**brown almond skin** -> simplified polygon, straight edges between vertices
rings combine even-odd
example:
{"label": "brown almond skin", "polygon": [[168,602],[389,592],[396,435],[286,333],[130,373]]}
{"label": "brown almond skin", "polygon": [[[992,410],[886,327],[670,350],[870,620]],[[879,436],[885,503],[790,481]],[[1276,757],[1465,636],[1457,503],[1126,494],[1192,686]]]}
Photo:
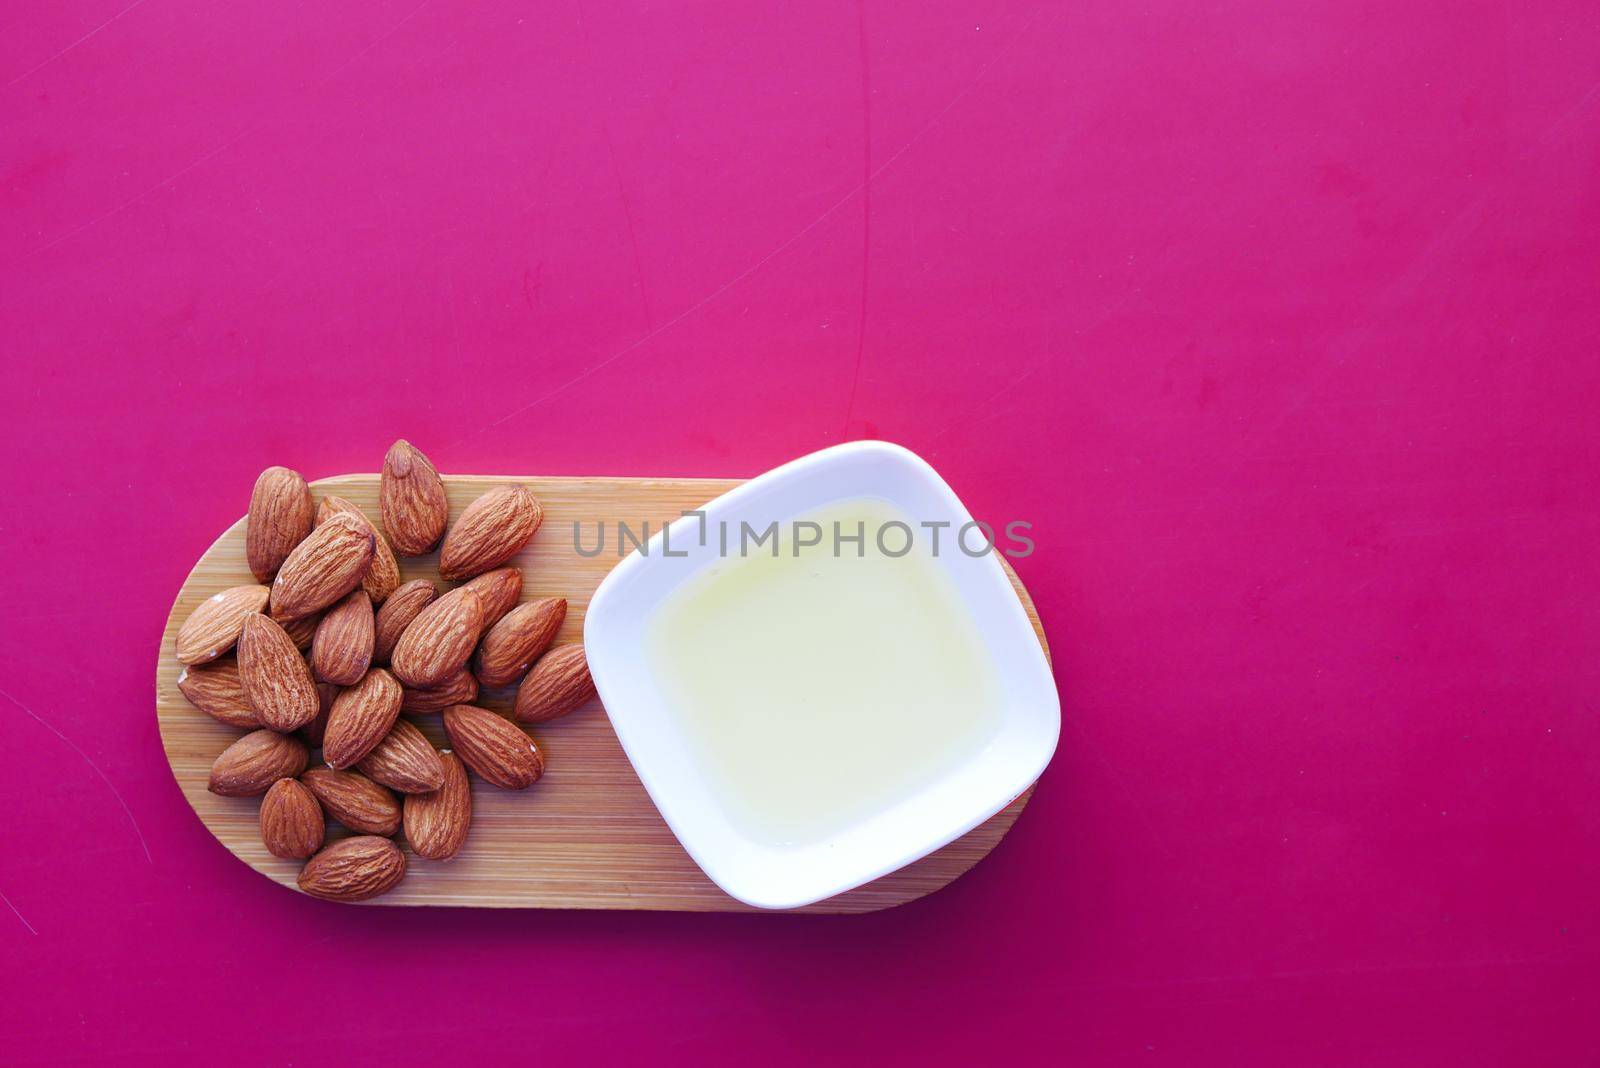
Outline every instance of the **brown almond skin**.
{"label": "brown almond skin", "polygon": [[263,841],[271,855],[285,859],[305,859],[321,848],[325,835],[325,825],[321,807],[309,790],[294,778],[283,778],[274,783],[261,800],[260,824]]}
{"label": "brown almond skin", "polygon": [[208,785],[210,792],[227,797],[249,797],[264,794],[278,779],[298,776],[307,766],[309,755],[305,745],[297,739],[263,728],[241,737],[219,755],[211,770]]}
{"label": "brown almond skin", "polygon": [[471,789],[466,770],[460,758],[450,751],[439,753],[445,772],[444,784],[432,793],[406,795],[403,802],[403,822],[406,840],[416,855],[433,860],[448,860],[457,855],[464,844],[470,827],[472,807]]}
{"label": "brown almond skin", "polygon": [[297,736],[303,740],[309,748],[316,749],[322,746],[332,705],[342,688],[329,683],[317,683],[319,710],[316,718],[296,732]]}
{"label": "brown almond skin", "polygon": [[488,631],[516,605],[522,591],[523,579],[521,569],[514,567],[503,567],[486,572],[466,583],[465,587],[471,589],[478,594],[484,605],[484,631]]}
{"label": "brown almond skin", "polygon": [[246,552],[248,566],[258,580],[266,583],[274,576],[290,553],[312,530],[314,508],[311,492],[303,477],[297,471],[275,465],[262,471],[252,491],[247,519]]}
{"label": "brown almond skin", "polygon": [[256,613],[246,618],[238,645],[238,663],[241,684],[246,698],[255,711],[262,725],[278,732],[291,732],[313,721],[319,711],[319,700],[314,679],[305,661],[281,626],[267,616]]}
{"label": "brown almond skin", "polygon": [[440,685],[467,663],[482,632],[483,603],[476,593],[464,586],[443,595],[423,610],[401,635],[390,657],[391,668],[400,680],[410,687],[428,688]]}
{"label": "brown almond skin", "polygon": [[426,607],[438,598],[438,589],[431,580],[418,579],[403,584],[395,590],[376,613],[374,663],[387,664],[395,645],[404,631]]}
{"label": "brown almond skin", "polygon": [[370,669],[355,685],[340,692],[333,704],[323,739],[323,757],[332,768],[341,769],[354,765],[369,753],[393,728],[401,710],[401,685],[389,672],[380,668]]}
{"label": "brown almond skin", "polygon": [[533,740],[512,723],[490,711],[472,705],[457,705],[446,709],[443,715],[444,726],[455,751],[470,768],[487,782],[505,789],[524,789],[538,780],[544,769],[543,757]]}
{"label": "brown almond skin", "polygon": [[514,716],[518,721],[526,723],[547,721],[572,712],[597,695],[581,642],[552,648],[537,661],[520,686],[515,703]]}
{"label": "brown almond skin", "polygon": [[236,644],[246,616],[261,612],[266,608],[270,592],[266,586],[248,585],[223,590],[204,601],[194,609],[181,627],[175,639],[175,655],[180,662],[189,665],[204,663],[217,659],[233,649]]}
{"label": "brown almond skin", "polygon": [[316,613],[299,619],[282,623],[284,629],[299,650],[303,652],[308,651],[312,646],[317,628],[320,624],[323,613]]}
{"label": "brown almond skin", "polygon": [[360,680],[370,666],[375,644],[375,621],[371,600],[364,588],[353,590],[324,614],[317,628],[311,650],[310,663],[314,676],[319,680],[342,686],[349,686]]}
{"label": "brown almond skin", "polygon": [[336,515],[318,527],[292,551],[279,570],[271,589],[270,614],[281,622],[298,619],[334,604],[360,584],[374,554],[375,535],[370,526],[352,516]]}
{"label": "brown almond skin", "polygon": [[463,667],[438,687],[423,689],[406,687],[402,692],[401,713],[421,714],[436,713],[454,704],[469,703],[477,698],[480,689],[478,679],[467,669]]}
{"label": "brown almond skin", "polygon": [[366,835],[344,839],[328,846],[309,860],[298,877],[298,887],[308,895],[332,901],[360,901],[383,894],[398,884],[405,876],[406,864],[404,855],[395,843],[384,837]]}
{"label": "brown almond skin", "polygon": [[446,536],[440,552],[439,569],[441,577],[447,580],[467,579],[502,565],[528,544],[542,523],[542,507],[524,486],[506,486],[489,491],[468,505]]}
{"label": "brown almond skin", "polygon": [[336,514],[345,514],[357,519],[374,533],[374,555],[361,584],[375,605],[381,605],[402,582],[398,563],[388,542],[360,509],[343,497],[330,495],[323,497],[318,507],[316,523],[320,525]]}
{"label": "brown almond skin", "polygon": [[380,481],[380,509],[383,525],[396,553],[401,556],[418,556],[427,554],[440,544],[448,521],[449,506],[444,487],[436,469],[423,453],[403,439],[395,442],[386,454]]}
{"label": "brown almond skin", "polygon": [[178,688],[190,703],[227,726],[249,730],[261,727],[260,720],[246,698],[239,677],[237,662],[231,658],[183,668],[177,681]]}
{"label": "brown almond skin", "polygon": [[392,837],[399,829],[402,821],[401,803],[392,791],[356,772],[321,768],[306,770],[299,779],[320,803],[328,815],[354,832]]}
{"label": "brown almond skin", "polygon": [[517,606],[489,630],[481,641],[473,662],[473,671],[482,686],[492,688],[512,685],[524,676],[536,660],[549,648],[566,617],[567,603],[564,598],[545,598]]}
{"label": "brown almond skin", "polygon": [[400,718],[389,732],[356,766],[361,772],[375,781],[402,793],[432,792],[442,786],[444,774],[443,766],[438,754],[419,729],[408,721]]}

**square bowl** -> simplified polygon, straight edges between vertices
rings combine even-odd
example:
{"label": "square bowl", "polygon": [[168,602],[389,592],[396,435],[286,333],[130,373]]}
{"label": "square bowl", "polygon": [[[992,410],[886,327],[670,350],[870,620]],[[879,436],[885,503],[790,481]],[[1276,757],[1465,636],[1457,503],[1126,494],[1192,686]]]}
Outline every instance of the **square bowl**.
{"label": "square bowl", "polygon": [[[930,557],[948,576],[993,666],[998,680],[997,727],[975,751],[925,781],[912,782],[842,830],[818,842],[768,842],[749,834],[709,782],[647,652],[647,638],[665,601],[722,557],[718,539],[704,536],[707,530],[783,523],[837,502],[858,498],[880,499],[924,524],[948,523],[953,534],[974,520],[933,467],[901,446],[871,441],[845,444],[802,457],[749,481],[668,525],[617,565],[595,591],[584,621],[584,639],[590,670],[620,743],[659,812],[690,856],[723,891],[749,905],[771,909],[796,908],[833,896],[896,870],[955,840],[999,812],[1037,779],[1055,750],[1060,728],[1059,700],[1047,659],[995,552],[944,551]],[[751,708],[760,708],[761,693],[751,693]]]}

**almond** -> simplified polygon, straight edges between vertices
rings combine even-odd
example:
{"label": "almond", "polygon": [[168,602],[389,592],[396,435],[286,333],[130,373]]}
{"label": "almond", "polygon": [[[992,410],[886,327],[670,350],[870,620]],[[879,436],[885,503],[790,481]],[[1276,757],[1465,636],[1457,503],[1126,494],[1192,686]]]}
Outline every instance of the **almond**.
{"label": "almond", "polygon": [[408,721],[400,718],[389,732],[358,764],[359,770],[370,778],[403,793],[432,792],[443,784],[444,770],[438,754],[419,729]]}
{"label": "almond", "polygon": [[313,721],[318,713],[319,703],[315,682],[305,661],[281,626],[267,616],[256,613],[246,617],[238,644],[238,663],[241,684],[246,698],[254,709],[262,725],[275,731],[291,732]]}
{"label": "almond", "polygon": [[484,603],[484,630],[491,628],[515,606],[521,594],[523,584],[522,571],[514,567],[504,567],[486,572],[464,584],[465,588],[472,589]]}
{"label": "almond", "polygon": [[375,623],[371,600],[365,589],[357,588],[324,614],[317,628],[312,647],[310,661],[314,675],[320,680],[344,686],[357,682],[367,671],[374,651]]}
{"label": "almond", "polygon": [[406,795],[403,804],[403,821],[406,839],[413,852],[422,857],[435,860],[448,860],[458,853],[465,841],[470,826],[472,806],[471,788],[463,762],[452,752],[446,751],[439,754],[445,771],[444,784],[432,793]]}
{"label": "almond", "polygon": [[452,745],[466,765],[491,784],[508,789],[523,789],[537,781],[544,769],[543,757],[535,744],[521,729],[495,713],[475,706],[463,704],[444,709],[444,725]]}
{"label": "almond", "polygon": [[331,767],[341,769],[355,764],[368,754],[393,728],[401,710],[401,686],[388,671],[376,667],[368,671],[356,685],[342,691],[334,701],[323,740],[323,757]]}
{"label": "almond", "polygon": [[317,613],[282,624],[286,632],[299,650],[303,652],[309,650],[313,643],[316,630],[320,623],[323,613]]}
{"label": "almond", "polygon": [[572,712],[597,695],[588,667],[582,643],[575,643],[555,647],[541,657],[521,684],[516,698],[514,716],[520,722],[539,722],[555,718]]}
{"label": "almond", "polygon": [[320,803],[328,815],[354,832],[389,836],[394,835],[401,825],[402,813],[400,802],[389,789],[356,772],[321,768],[306,770],[299,779]]}
{"label": "almond", "polygon": [[313,750],[322,746],[332,705],[341,691],[340,687],[327,683],[317,683],[319,709],[316,718],[295,733]]}
{"label": "almond", "polygon": [[353,517],[337,514],[318,527],[293,550],[280,568],[271,590],[270,606],[273,617],[282,621],[297,619],[332,605],[360,584],[374,553],[375,536],[369,527]]}
{"label": "almond", "polygon": [[507,486],[492,490],[468,505],[446,536],[440,553],[439,568],[441,577],[447,580],[471,578],[506,562],[528,544],[542,522],[542,508],[530,492],[523,486]]}
{"label": "almond", "polygon": [[453,704],[468,703],[477,698],[479,691],[479,682],[469,670],[463,667],[438,687],[422,689],[408,687],[403,689],[401,709],[403,713],[422,714],[439,712]]}
{"label": "almond", "polygon": [[266,608],[270,591],[266,586],[248,585],[223,590],[204,601],[193,610],[180,629],[175,640],[175,653],[178,660],[187,665],[205,663],[219,658],[235,646],[246,616],[260,612]]}
{"label": "almond", "polygon": [[274,576],[290,553],[311,532],[314,510],[310,489],[299,472],[275,465],[262,471],[252,491],[247,519],[246,540],[246,555],[249,568],[258,580],[266,582]]}
{"label": "almond", "polygon": [[402,556],[417,556],[429,553],[438,545],[445,532],[449,508],[445,490],[437,471],[427,457],[403,438],[392,445],[385,457],[380,484],[380,509],[383,525],[396,553]]}
{"label": "almond", "polygon": [[472,668],[482,686],[490,688],[508,686],[517,682],[549,647],[566,616],[567,602],[562,598],[545,598],[515,607],[489,630],[480,643]]}
{"label": "almond", "polygon": [[344,839],[326,847],[307,862],[298,878],[298,887],[308,895],[332,901],[359,901],[383,894],[399,883],[405,875],[406,861],[399,847],[387,838],[368,835]]}
{"label": "almond", "polygon": [[204,664],[184,667],[177,680],[177,687],[192,704],[227,726],[245,729],[255,729],[261,726],[260,720],[244,695],[236,661],[231,658]]}
{"label": "almond", "polygon": [[212,793],[230,797],[247,797],[264,794],[278,779],[300,775],[308,763],[308,752],[303,743],[291,737],[263,729],[244,735],[223,751],[214,763],[210,773],[208,788]]}
{"label": "almond", "polygon": [[437,598],[439,592],[432,580],[418,579],[406,583],[396,589],[376,613],[374,662],[387,663],[400,636],[421,611]]}
{"label": "almond", "polygon": [[442,596],[426,607],[402,633],[392,652],[390,660],[393,672],[408,686],[424,688],[440,685],[466,664],[482,632],[483,602],[474,591],[462,586]]}
{"label": "almond", "polygon": [[351,515],[374,533],[374,555],[361,584],[375,605],[381,605],[400,584],[400,569],[394,554],[387,541],[360,509],[343,497],[329,495],[321,499],[317,514],[318,526],[337,514]]}
{"label": "almond", "polygon": [[293,778],[283,778],[274,783],[261,801],[260,824],[263,841],[271,855],[287,859],[304,859],[311,856],[322,846],[325,834],[325,823],[320,805],[307,788]]}

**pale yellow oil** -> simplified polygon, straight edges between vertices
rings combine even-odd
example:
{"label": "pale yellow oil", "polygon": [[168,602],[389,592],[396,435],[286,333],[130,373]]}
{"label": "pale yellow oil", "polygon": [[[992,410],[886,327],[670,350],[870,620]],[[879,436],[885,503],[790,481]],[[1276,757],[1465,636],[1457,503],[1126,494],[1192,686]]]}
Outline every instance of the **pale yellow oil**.
{"label": "pale yellow oil", "polygon": [[[730,529],[730,553],[674,593],[651,623],[648,654],[706,781],[743,834],[777,845],[823,841],[938,776],[985,744],[999,729],[1001,692],[996,669],[953,582],[932,556],[929,533],[888,501],[853,498],[796,518],[822,527],[823,543],[795,552],[793,523],[780,524],[778,554],[767,544],[738,556],[738,532]],[[896,558],[882,554],[874,543],[877,529],[890,521],[901,521],[915,534],[912,552]],[[847,535],[866,529],[864,555],[848,542],[835,555],[832,532],[835,521]],[[894,529],[885,538],[889,552],[899,552],[906,538]],[[959,552],[945,529],[939,552]]]}

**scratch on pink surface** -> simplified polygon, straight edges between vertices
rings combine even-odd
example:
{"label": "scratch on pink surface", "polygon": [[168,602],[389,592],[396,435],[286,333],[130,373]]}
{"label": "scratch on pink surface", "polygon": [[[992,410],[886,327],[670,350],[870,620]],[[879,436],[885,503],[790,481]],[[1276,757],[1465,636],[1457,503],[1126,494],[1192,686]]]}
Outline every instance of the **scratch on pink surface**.
{"label": "scratch on pink surface", "polygon": [[38,932],[16,907],[4,893],[0,890],[0,898],[30,933],[37,936]]}
{"label": "scratch on pink surface", "polygon": [[618,165],[613,141],[607,124],[602,120],[602,131],[607,148],[611,167],[627,229],[646,328],[653,327],[654,321],[647,290],[642,260],[637,239],[634,218]]}
{"label": "scratch on pink surface", "polygon": [[[1015,410],[1019,405],[1014,405],[994,411],[987,415],[983,414],[995,401],[1030,379],[1045,367],[1055,362],[1055,357],[1047,355],[989,395],[971,410],[972,419],[966,416],[948,423],[936,430],[927,440],[929,447],[958,429],[970,430],[991,422]],[[1131,279],[1122,296],[1105,308],[1090,322],[1076,331],[1079,336],[1098,329],[1124,310],[1141,291],[1141,287],[1136,279]],[[1154,274],[1171,259],[1170,245],[1169,251],[1155,259],[1146,269],[1146,274]]]}
{"label": "scratch on pink surface", "polygon": [[[1367,339],[1382,313],[1392,310],[1421,288],[1431,274],[1448,259],[1446,255],[1472,235],[1483,221],[1488,206],[1510,182],[1504,177],[1468,199],[1424,244],[1405,266],[1372,294],[1331,352],[1331,358],[1309,371],[1296,390],[1269,416],[1251,425],[1238,437],[1238,443],[1255,442],[1276,431],[1310,405]],[[1600,91],[1598,82],[1561,113],[1515,157],[1518,162],[1533,161],[1560,142]],[[1212,502],[1203,497],[1172,523],[1173,530],[1186,529]],[[1233,471],[1241,470],[1247,456],[1253,455],[1241,447],[1237,453]],[[940,439],[960,424],[956,422],[934,434],[932,441]],[[1007,390],[1032,374],[1032,370],[1007,386]],[[996,393],[984,405],[998,398]]]}
{"label": "scratch on pink surface", "polygon": [[[626,224],[646,328],[651,329],[655,325],[648,294],[640,251],[637,239],[635,222],[629,198],[622,179],[609,122],[603,113],[599,122],[620,204]],[[595,67],[593,54],[588,35],[584,27],[582,2],[576,4],[576,16],[583,47],[591,68]]]}
{"label": "scratch on pink surface", "polygon": [[1033,33],[1038,19],[1037,15],[1004,46],[931,118],[909,139],[880,165],[868,173],[863,181],[848,191],[814,219],[747,268],[706,296],[586,370],[452,444],[452,448],[480,437],[485,433],[543,404],[621,359],[704,308],[753,275],[835,214],[914,147],[962,101],[966,98],[993,67],[1010,54],[1016,44]]}
{"label": "scratch on pink surface", "polygon": [[[1366,341],[1379,319],[1379,313],[1389,310],[1415,293],[1450,253],[1478,229],[1489,205],[1512,181],[1504,176],[1469,199],[1426,243],[1409,263],[1371,298],[1334,352],[1334,359],[1322,365],[1314,376],[1308,376],[1299,393],[1277,411],[1276,415],[1251,429],[1256,437],[1272,432],[1306,407],[1345,363],[1351,351]],[[1553,120],[1530,144],[1515,156],[1517,162],[1530,162],[1560,143],[1579,116],[1583,114],[1600,91],[1599,82]]]}
{"label": "scratch on pink surface", "polygon": [[871,103],[870,68],[865,16],[865,0],[858,0],[857,9],[863,138],[863,179],[860,187],[862,196],[862,236],[860,308],[858,323],[858,336],[846,410],[840,432],[841,438],[847,435],[856,397],[864,349],[869,299],[871,219],[871,184],[872,176],[871,145]]}
{"label": "scratch on pink surface", "polygon": [[[113,217],[171,184],[245,139],[261,125],[261,120],[250,122],[233,137],[145,190],[123,201],[107,211],[84,222],[22,256],[20,262],[33,258]],[[311,87],[314,90],[322,88],[345,70],[392,36],[430,4],[433,0],[425,0],[381,35],[360,50]]]}
{"label": "scratch on pink surface", "polygon": [[75,743],[55,727],[9,693],[0,688],[0,695],[47,729],[81,757],[106,784],[118,801],[128,818],[148,862],[153,862],[153,858],[141,829],[132,811],[120,791],[95,761]]}
{"label": "scratch on pink surface", "polygon": [[134,2],[125,7],[37,65],[7,83],[7,89],[18,84],[95,36],[103,30],[143,4],[146,0],[134,0]]}

